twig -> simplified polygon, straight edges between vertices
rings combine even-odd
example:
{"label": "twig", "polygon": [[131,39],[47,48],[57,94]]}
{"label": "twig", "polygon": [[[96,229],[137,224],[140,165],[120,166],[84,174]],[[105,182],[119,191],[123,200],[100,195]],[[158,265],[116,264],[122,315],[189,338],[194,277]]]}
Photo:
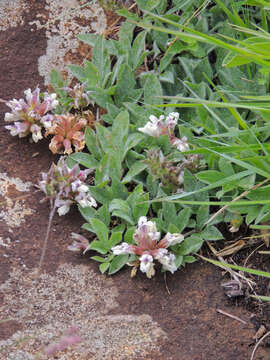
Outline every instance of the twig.
{"label": "twig", "polygon": [[243,266],[245,267],[248,261],[253,254],[260,248],[266,244],[264,243],[261,244],[252,251],[247,257],[244,262]]}
{"label": "twig", "polygon": [[164,274],[164,276],[165,286],[167,291],[170,297],[171,293],[167,285],[166,275],[166,271]]}
{"label": "twig", "polygon": [[255,190],[270,180],[269,177],[258,184],[254,185],[251,189],[247,190],[241,194],[231,201],[231,203],[224,206],[220,209],[214,214],[210,217],[204,225],[206,226],[207,225],[215,218],[221,213],[225,210],[233,203],[245,196],[251,191]]}
{"label": "twig", "polygon": [[270,335],[270,331],[268,332],[259,340],[255,346],[251,355],[250,360],[253,360],[256,352],[260,344],[266,337]]}
{"label": "twig", "polygon": [[[230,273],[230,274],[235,280],[239,280],[238,277],[242,278],[249,286],[250,287],[252,291],[254,291],[252,285],[253,283],[253,285],[257,284],[253,281],[249,279],[242,274],[220,264],[219,267]],[[207,244],[215,256],[217,256],[218,260],[222,263],[227,263],[224,259],[223,257],[217,255],[217,253],[213,246],[207,241],[206,242]],[[198,254],[196,255],[200,257],[200,255]]]}
{"label": "twig", "polygon": [[244,324],[247,324],[247,322],[234,315],[228,313],[220,309],[216,309],[217,312],[227,316],[240,322]]}
{"label": "twig", "polygon": [[[46,234],[44,242],[42,249],[42,253],[40,259],[36,276],[38,280],[40,273],[43,262],[45,255],[47,247],[49,237],[51,228],[52,222],[56,209],[56,199],[55,198],[53,206],[51,206],[51,210],[49,216],[49,220],[48,222]],[[59,197],[61,193],[57,196]]]}

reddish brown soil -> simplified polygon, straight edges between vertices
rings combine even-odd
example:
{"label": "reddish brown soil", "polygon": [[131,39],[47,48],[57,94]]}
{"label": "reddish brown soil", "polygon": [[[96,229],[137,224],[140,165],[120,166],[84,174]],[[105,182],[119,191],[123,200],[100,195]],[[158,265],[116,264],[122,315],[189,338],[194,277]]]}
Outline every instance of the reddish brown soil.
{"label": "reddish brown soil", "polygon": [[[249,358],[254,345],[253,337],[260,322],[255,325],[251,318],[252,313],[248,311],[243,300],[240,307],[238,301],[229,301],[222,292],[220,285],[222,280],[220,271],[210,265],[200,262],[189,266],[173,275],[167,275],[167,285],[171,295],[167,291],[163,275],[159,275],[149,281],[142,273],[133,279],[129,278],[129,269],[125,269],[112,278],[119,291],[119,309],[113,312],[124,314],[150,314],[168,335],[168,340],[162,344],[162,355],[151,354],[147,359],[186,360],[243,360]],[[20,98],[26,88],[34,88],[38,83],[42,87],[42,81],[37,72],[37,59],[44,53],[46,43],[43,31],[31,32],[29,25],[0,32],[0,47],[2,51],[0,62],[0,99]],[[36,210],[35,214],[27,218],[28,220],[12,233],[0,222],[1,237],[10,237],[13,242],[19,238],[20,242],[8,249],[0,247],[1,262],[0,279],[3,283],[9,276],[10,269],[21,261],[30,269],[37,266],[46,229],[49,211],[48,204],[40,202],[42,194],[36,191],[32,196],[25,199],[26,203]],[[20,178],[24,181],[37,182],[41,171],[46,171],[55,158],[48,150],[48,143],[44,140],[37,144],[30,144],[28,139],[12,138],[4,128],[3,114],[8,109],[0,103],[0,117],[1,121],[0,134],[0,171]],[[55,217],[52,234],[47,251],[44,266],[45,271],[54,272],[61,263],[79,264],[88,263],[94,270],[98,266],[88,260],[67,251],[66,247],[70,240],[71,231],[79,232],[83,220],[74,208],[66,217]],[[0,338],[5,340],[20,328],[20,324],[12,321],[0,324]],[[270,349],[261,345],[256,354],[256,360],[270,359]],[[32,1],[31,12],[25,14],[26,21],[33,18],[39,7],[43,6],[43,1]],[[218,313],[215,309],[220,309],[237,316],[246,321],[246,325]],[[260,308],[253,308],[258,318]],[[4,251],[9,257],[1,257]]]}

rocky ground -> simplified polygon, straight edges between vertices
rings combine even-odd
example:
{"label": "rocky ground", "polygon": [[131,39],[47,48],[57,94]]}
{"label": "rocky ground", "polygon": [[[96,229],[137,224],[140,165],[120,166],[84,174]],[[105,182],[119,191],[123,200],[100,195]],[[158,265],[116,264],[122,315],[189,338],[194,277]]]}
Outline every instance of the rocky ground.
{"label": "rocky ground", "polygon": [[[57,354],[54,359],[96,359],[215,360],[249,359],[255,342],[253,338],[258,326],[251,311],[227,299],[219,286],[223,280],[220,271],[210,265],[199,262],[189,266],[165,280],[162,274],[149,281],[142,273],[131,280],[128,268],[110,278],[99,273],[96,265],[87,258],[70,253],[66,248],[71,243],[70,232],[80,232],[82,219],[75,209],[64,217],[55,217],[41,277],[37,280],[34,273],[39,261],[49,213],[48,203],[40,203],[42,195],[34,186],[37,182],[41,171],[47,171],[55,157],[49,153],[46,139],[37,144],[31,144],[28,139],[19,139],[11,137],[4,127],[4,114],[7,108],[0,102],[0,257],[0,360],[21,360],[46,358],[39,352],[72,325],[78,325],[83,340],[81,344]],[[22,97],[24,90],[38,85],[45,90],[51,66],[63,70],[65,64],[72,62],[81,63],[90,53],[90,49],[77,41],[73,35],[83,32],[103,32],[115,19],[115,15],[105,12],[97,3],[73,10],[86,2],[74,0],[0,0],[0,98],[5,100]],[[270,348],[261,346],[256,353],[256,360],[270,358]],[[240,318],[242,322],[219,313],[217,308]]]}

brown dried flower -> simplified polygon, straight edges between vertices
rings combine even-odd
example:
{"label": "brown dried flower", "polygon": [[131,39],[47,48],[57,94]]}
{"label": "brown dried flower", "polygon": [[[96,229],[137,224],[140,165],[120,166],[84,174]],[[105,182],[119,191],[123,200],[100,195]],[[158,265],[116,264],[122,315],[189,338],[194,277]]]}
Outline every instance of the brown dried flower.
{"label": "brown dried flower", "polygon": [[75,116],[71,114],[65,115],[55,115],[51,127],[47,128],[46,137],[50,134],[54,136],[51,141],[49,147],[54,154],[62,152],[63,149],[65,154],[71,154],[73,151],[72,146],[74,147],[76,152],[80,151],[84,148],[85,144],[84,131],[87,125],[88,125],[88,121],[83,117]]}

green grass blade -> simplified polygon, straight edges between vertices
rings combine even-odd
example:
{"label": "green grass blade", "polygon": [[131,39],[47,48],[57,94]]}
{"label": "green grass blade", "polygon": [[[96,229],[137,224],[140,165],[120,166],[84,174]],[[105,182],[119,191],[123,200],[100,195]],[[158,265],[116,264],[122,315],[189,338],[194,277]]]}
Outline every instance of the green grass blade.
{"label": "green grass blade", "polygon": [[259,270],[242,267],[237,265],[233,265],[215,260],[210,259],[203,256],[199,256],[206,261],[211,263],[217,266],[222,267],[230,268],[234,270],[243,271],[251,274],[260,276],[268,278],[270,278],[270,273]]}

